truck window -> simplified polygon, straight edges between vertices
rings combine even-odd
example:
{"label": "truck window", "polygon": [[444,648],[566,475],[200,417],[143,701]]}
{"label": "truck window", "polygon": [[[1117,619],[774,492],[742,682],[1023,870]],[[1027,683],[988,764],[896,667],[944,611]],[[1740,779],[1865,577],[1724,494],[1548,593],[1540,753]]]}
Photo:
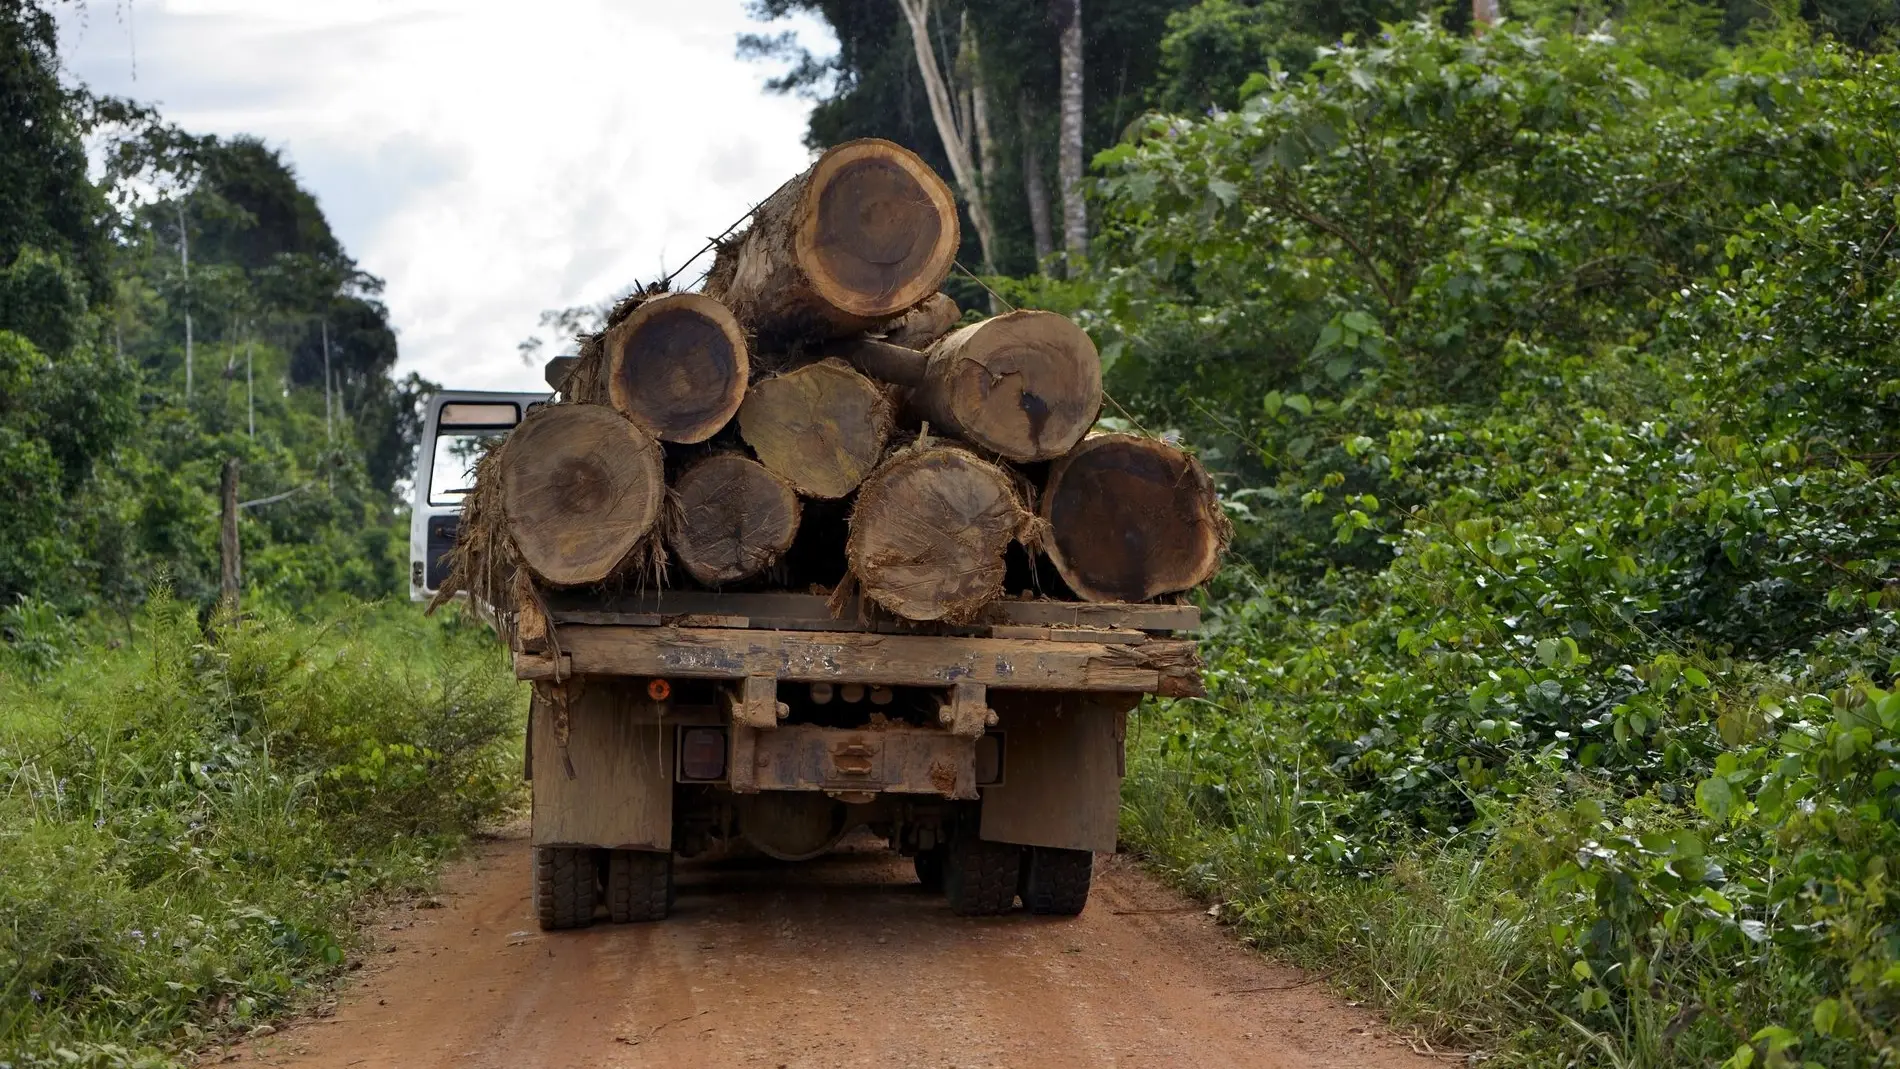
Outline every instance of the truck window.
{"label": "truck window", "polygon": [[443,405],[437,417],[437,432],[433,448],[428,500],[431,506],[458,506],[474,483],[474,467],[489,448],[519,421],[519,410],[513,402],[451,402]]}
{"label": "truck window", "polygon": [[428,501],[431,506],[451,506],[461,504],[464,497],[474,484],[474,468],[491,444],[505,436],[506,431],[501,429],[480,430],[444,430],[436,436],[430,477]]}

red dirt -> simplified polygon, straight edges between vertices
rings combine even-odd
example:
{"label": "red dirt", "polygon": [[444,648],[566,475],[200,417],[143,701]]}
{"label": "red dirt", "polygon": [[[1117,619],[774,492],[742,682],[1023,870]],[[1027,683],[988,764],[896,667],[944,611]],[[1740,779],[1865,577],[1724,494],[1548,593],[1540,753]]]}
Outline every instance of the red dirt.
{"label": "red dirt", "polygon": [[915,883],[908,861],[883,852],[848,851],[796,865],[751,859],[681,864],[676,912],[667,922],[546,934],[534,929],[528,895],[528,843],[519,831],[488,843],[446,875],[439,909],[394,910],[372,929],[372,959],[329,1016],[299,1021],[226,1057],[248,1067],[512,1067],[755,1066],[808,1069],[848,1066],[908,1067],[1133,1066],[1408,1069],[1450,1064],[1409,1051],[1365,1011],[1347,1006],[1310,977],[1242,949],[1207,916],[1122,858],[1099,856],[1092,904],[1079,919],[960,919]]}

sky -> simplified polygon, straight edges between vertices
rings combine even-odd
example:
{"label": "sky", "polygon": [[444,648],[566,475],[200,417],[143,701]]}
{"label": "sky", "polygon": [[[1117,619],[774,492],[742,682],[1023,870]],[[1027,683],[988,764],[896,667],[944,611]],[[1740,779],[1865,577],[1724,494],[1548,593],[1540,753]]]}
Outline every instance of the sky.
{"label": "sky", "polygon": [[[95,0],[61,7],[61,43],[68,74],[94,90],[157,105],[167,119],[194,133],[253,134],[284,153],[359,266],[386,281],[384,297],[400,339],[398,374],[414,371],[451,389],[542,389],[540,363],[525,364],[516,345],[535,331],[541,310],[598,302],[674,268],[811,160],[802,140],[810,102],[763,91],[770,69],[735,57],[736,35],[758,29],[740,0]],[[787,24],[816,44],[828,31],[810,22]]]}

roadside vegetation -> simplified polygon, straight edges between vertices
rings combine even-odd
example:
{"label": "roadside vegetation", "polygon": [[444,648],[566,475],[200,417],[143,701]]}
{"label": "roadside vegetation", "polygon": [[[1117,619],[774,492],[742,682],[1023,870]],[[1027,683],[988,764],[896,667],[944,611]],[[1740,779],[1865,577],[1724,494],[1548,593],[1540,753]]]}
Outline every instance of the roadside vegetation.
{"label": "roadside vegetation", "polygon": [[478,622],[425,620],[409,605],[331,604],[312,621],[271,612],[202,629],[191,607],[163,591],[147,600],[130,631],[82,640],[50,613],[13,609],[5,621],[16,637],[0,654],[0,978],[0,1066],[163,1065],[277,1017],[354,956],[354,922],[368,903],[425,888],[443,854],[511,805],[518,790],[523,699],[489,630]]}
{"label": "roadside vegetation", "polygon": [[1109,384],[1131,421],[1186,434],[1224,475],[1238,558],[1209,600],[1210,697],[1151,707],[1133,730],[1126,836],[1270,947],[1330,973],[1429,1039],[1526,1065],[1700,1066],[1889,1065],[1900,1053],[1900,404],[1900,71],[1890,53],[1849,51],[1790,23],[1723,46],[1689,8],[1587,34],[1508,24],[1477,40],[1418,23],[1326,49],[1303,77],[1264,71],[1225,112],[1156,118],[1099,158],[1104,209],[1093,280],[1031,293],[1080,305],[1117,359]]}

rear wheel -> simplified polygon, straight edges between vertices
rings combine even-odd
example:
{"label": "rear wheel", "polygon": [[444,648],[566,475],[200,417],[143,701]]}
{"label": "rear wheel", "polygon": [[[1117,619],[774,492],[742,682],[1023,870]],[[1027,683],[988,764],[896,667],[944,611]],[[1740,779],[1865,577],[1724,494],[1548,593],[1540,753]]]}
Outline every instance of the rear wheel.
{"label": "rear wheel", "polygon": [[558,930],[582,927],[591,923],[597,898],[596,864],[593,850],[584,848],[539,847],[534,850],[534,899],[539,925],[544,930]]}
{"label": "rear wheel", "polygon": [[918,880],[925,890],[932,893],[942,893],[945,885],[945,849],[939,846],[918,850],[913,859],[914,867]]}
{"label": "rear wheel", "polygon": [[950,845],[944,868],[944,889],[953,913],[966,916],[996,915],[1006,913],[1013,907],[1019,881],[1023,848],[1017,845],[991,842],[969,834]]}
{"label": "rear wheel", "polygon": [[670,910],[673,898],[672,857],[670,852],[631,850],[608,851],[606,887],[608,913],[614,923],[664,920]]}
{"label": "rear wheel", "polygon": [[1026,849],[1022,894],[1025,906],[1033,915],[1077,916],[1086,906],[1091,882],[1093,854],[1089,851],[1038,847]]}

